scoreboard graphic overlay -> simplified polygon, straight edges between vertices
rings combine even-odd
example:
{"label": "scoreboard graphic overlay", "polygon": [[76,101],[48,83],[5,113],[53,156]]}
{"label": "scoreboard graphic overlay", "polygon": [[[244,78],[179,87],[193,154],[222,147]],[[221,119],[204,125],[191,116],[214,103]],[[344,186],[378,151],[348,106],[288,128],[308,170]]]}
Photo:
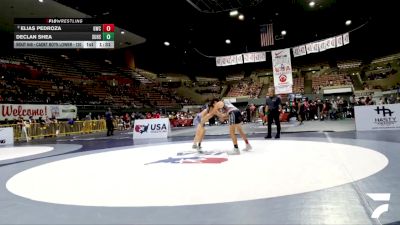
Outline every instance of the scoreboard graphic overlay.
{"label": "scoreboard graphic overlay", "polygon": [[31,18],[27,19],[23,18],[16,18],[14,21],[14,49],[114,49],[114,31],[115,29],[114,24],[98,24],[95,20],[88,18],[61,19]]}

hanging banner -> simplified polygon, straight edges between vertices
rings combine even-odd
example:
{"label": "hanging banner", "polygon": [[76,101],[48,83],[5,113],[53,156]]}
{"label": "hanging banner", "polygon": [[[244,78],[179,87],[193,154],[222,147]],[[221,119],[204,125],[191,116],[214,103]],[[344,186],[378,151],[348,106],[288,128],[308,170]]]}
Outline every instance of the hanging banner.
{"label": "hanging banner", "polygon": [[327,49],[331,49],[332,48],[331,45],[330,38],[324,40],[326,48]]}
{"label": "hanging banner", "polygon": [[326,50],[326,44],[325,40],[318,42],[319,47],[319,51],[321,52]]}
{"label": "hanging banner", "polygon": [[254,55],[254,53],[244,53],[243,56],[244,63],[251,63],[255,62]]}
{"label": "hanging banner", "polygon": [[345,33],[344,35],[343,33],[343,44],[345,45],[349,44],[350,40],[349,39],[349,33]]}
{"label": "hanging banner", "polygon": [[254,54],[254,61],[257,62],[262,62],[266,61],[266,52],[257,52],[255,53]]}
{"label": "hanging banner", "polygon": [[63,119],[67,119],[76,118],[77,114],[77,107],[73,105],[40,105],[18,104],[0,104],[1,113],[0,114],[0,121],[7,119],[10,120],[14,120],[23,117],[26,121],[31,115],[35,120],[42,116],[43,120],[46,117],[50,118]]}
{"label": "hanging banner", "polygon": [[299,49],[299,56],[302,56],[307,54],[306,49],[306,45],[302,45],[298,47]]}
{"label": "hanging banner", "polygon": [[306,44],[306,48],[307,54],[313,53],[312,52],[312,44],[310,43],[308,44]]}
{"label": "hanging banner", "polygon": [[337,46],[336,42],[336,38],[335,37],[331,37],[333,38],[330,38],[331,48],[336,48]]}
{"label": "hanging banner", "polygon": [[238,54],[234,56],[236,59],[236,64],[243,64],[243,58],[242,54]]}
{"label": "hanging banner", "polygon": [[238,55],[224,56],[220,57],[216,57],[216,65],[219,66],[228,66],[232,65],[243,64],[243,59],[242,54],[236,54]]}
{"label": "hanging banner", "polygon": [[293,53],[294,57],[302,56],[307,54],[306,45],[302,45],[300,46],[295,47],[291,50],[293,50]]}
{"label": "hanging banner", "polygon": [[333,48],[340,47],[344,45],[346,45],[350,43],[349,37],[349,33],[345,33],[345,34],[338,36],[329,38],[304,45],[299,46],[292,48],[294,58],[295,57],[296,57],[308,54],[320,52]]}
{"label": "hanging banner", "polygon": [[266,61],[266,52],[253,52],[249,53],[243,53],[243,59],[244,63],[248,63],[261,62]]}
{"label": "hanging banner", "polygon": [[339,36],[337,36],[336,39],[336,46],[339,47],[343,46],[343,36],[341,35]]}
{"label": "hanging banner", "polygon": [[293,86],[292,69],[291,62],[290,49],[288,48],[289,49],[284,49],[273,51],[271,52],[272,56],[272,62],[274,79],[274,83],[276,94],[283,94],[292,93],[291,88],[292,84]]}
{"label": "hanging banner", "polygon": [[299,47],[294,47],[293,49],[292,47],[293,56],[296,57],[300,56],[299,50],[300,52]]}
{"label": "hanging banner", "polygon": [[335,48],[336,48],[336,40],[333,36],[333,38],[330,38],[326,39],[327,47],[328,49]]}
{"label": "hanging banner", "polygon": [[320,52],[319,51],[319,42],[313,42],[315,43],[310,43],[306,45],[307,50],[307,54],[314,53]]}

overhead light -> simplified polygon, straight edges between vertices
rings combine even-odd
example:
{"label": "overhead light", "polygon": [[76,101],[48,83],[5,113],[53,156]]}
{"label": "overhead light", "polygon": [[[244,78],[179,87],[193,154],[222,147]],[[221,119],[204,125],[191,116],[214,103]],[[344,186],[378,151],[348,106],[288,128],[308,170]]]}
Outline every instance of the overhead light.
{"label": "overhead light", "polygon": [[121,31],[121,34],[125,34],[125,31]]}
{"label": "overhead light", "polygon": [[238,19],[240,20],[244,20],[244,15],[242,14],[240,15],[239,15]]}
{"label": "overhead light", "polygon": [[230,11],[230,16],[233,17],[238,15],[240,13],[236,10],[232,10],[234,11]]}
{"label": "overhead light", "polygon": [[316,71],[312,71],[312,73],[316,73]]}
{"label": "overhead light", "polygon": [[353,22],[350,20],[348,20],[344,23],[348,26]]}
{"label": "overhead light", "polygon": [[310,7],[314,7],[315,6],[315,2],[313,1],[312,0],[309,4]]}
{"label": "overhead light", "polygon": [[226,39],[225,43],[228,44],[232,43],[231,42],[231,40],[230,39]]}
{"label": "overhead light", "polygon": [[43,0],[37,0],[41,3],[43,3],[45,1]]}
{"label": "overhead light", "polygon": [[165,46],[170,46],[170,43],[166,41],[164,43]]}
{"label": "overhead light", "polygon": [[286,30],[282,30],[281,33],[281,35],[286,35],[287,34]]}

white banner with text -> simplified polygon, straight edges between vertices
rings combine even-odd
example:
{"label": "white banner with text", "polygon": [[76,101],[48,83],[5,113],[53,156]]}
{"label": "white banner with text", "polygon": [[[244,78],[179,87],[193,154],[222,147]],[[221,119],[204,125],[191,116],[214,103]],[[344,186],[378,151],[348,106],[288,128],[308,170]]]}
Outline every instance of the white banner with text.
{"label": "white banner with text", "polygon": [[289,48],[285,49],[283,49],[271,52],[272,56],[273,75],[274,79],[274,85],[276,93],[277,94],[287,94],[292,93],[292,87],[293,83],[292,72],[291,57]]}
{"label": "white banner with text", "polygon": [[170,132],[170,122],[168,118],[162,118],[160,119],[143,119],[135,120],[133,134],[133,139],[141,139],[160,138],[167,138]]}
{"label": "white banner with text", "polygon": [[400,124],[398,115],[400,114],[400,104],[387,104],[383,105],[357,106],[354,107],[355,111],[355,115],[356,127],[357,131],[378,130],[400,130]]}
{"label": "white banner with text", "polygon": [[76,118],[77,114],[77,107],[74,105],[42,105],[20,104],[0,104],[1,113],[0,114],[0,120],[3,121],[6,119],[11,120],[15,120],[22,116],[26,121],[31,115],[35,120],[42,116],[43,120],[46,117],[60,119],[67,119]]}
{"label": "white banner with text", "polygon": [[13,128],[9,127],[4,127],[6,128],[0,128],[0,146],[3,145],[9,145],[14,143],[14,139]]}

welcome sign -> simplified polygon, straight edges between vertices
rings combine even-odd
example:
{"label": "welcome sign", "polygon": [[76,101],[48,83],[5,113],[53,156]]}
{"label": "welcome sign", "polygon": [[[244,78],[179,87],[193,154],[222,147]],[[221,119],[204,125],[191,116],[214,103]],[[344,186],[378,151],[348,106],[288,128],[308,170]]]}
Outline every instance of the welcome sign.
{"label": "welcome sign", "polygon": [[0,104],[0,120],[6,120],[4,119],[13,120],[17,119],[22,116],[26,121],[31,115],[34,119],[38,119],[40,117],[44,118],[46,117],[60,119],[65,119],[76,118],[77,114],[77,107],[73,105],[43,105],[21,104]]}

